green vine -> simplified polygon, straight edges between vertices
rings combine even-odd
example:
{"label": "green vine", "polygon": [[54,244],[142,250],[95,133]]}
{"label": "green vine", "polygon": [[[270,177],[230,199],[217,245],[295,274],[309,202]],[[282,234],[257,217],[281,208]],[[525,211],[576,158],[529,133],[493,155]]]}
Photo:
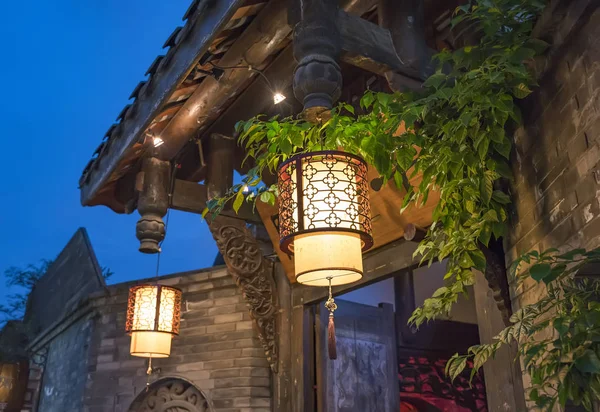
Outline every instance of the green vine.
{"label": "green vine", "polygon": [[[535,56],[541,54],[549,45],[531,37],[534,23],[545,6],[545,1],[527,0],[479,0],[458,8],[452,24],[455,29],[477,39],[454,51],[444,50],[435,56],[439,69],[424,83],[421,92],[395,94],[366,92],[360,101],[360,107],[342,104],[332,110],[330,117],[316,125],[295,117],[265,119],[261,116],[236,124],[239,139],[253,165],[241,184],[234,186],[224,198],[211,201],[207,210],[217,213],[229,203],[237,211],[244,202],[262,201],[274,204],[278,195],[276,185],[268,186],[261,183],[266,175],[275,174],[277,165],[298,153],[339,148],[362,157],[378,171],[384,184],[389,180],[406,193],[400,213],[411,204],[424,205],[433,190],[441,197],[433,213],[433,222],[415,254],[421,256],[421,263],[447,259],[445,284],[415,310],[409,321],[417,326],[450,312],[451,307],[474,281],[473,270],[486,271],[486,259],[482,251],[494,239],[501,239],[506,232],[510,197],[504,189],[512,176],[508,161],[512,147],[510,135],[522,123],[517,101],[529,95],[536,82],[529,68]],[[462,372],[469,358],[474,360],[473,374],[502,345],[514,339],[522,344],[518,351],[527,358],[526,367],[534,379],[534,387],[530,392],[530,399],[542,407],[571,398],[587,407],[598,394],[598,370],[582,370],[581,359],[596,360],[600,353],[586,337],[596,337],[594,326],[582,331],[581,322],[596,319],[598,306],[588,302],[600,289],[596,282],[572,278],[580,265],[600,258],[597,252],[574,251],[574,256],[550,253],[531,252],[516,262],[515,271],[521,261],[538,263],[518,277],[520,283],[529,275],[548,284],[548,296],[535,304],[521,309],[511,317],[512,325],[499,335],[495,344],[473,347],[467,355],[455,355],[448,365],[448,373],[453,377]],[[561,335],[560,342],[535,341],[532,335],[551,326]],[[549,307],[555,307],[560,319],[571,322],[566,327],[543,320]],[[556,353],[571,356],[567,375],[559,367],[563,359]],[[419,175],[423,177],[414,188],[409,181]],[[548,368],[536,369],[536,362],[547,362]],[[563,376],[567,376],[565,385],[560,385]]]}
{"label": "green vine", "polygon": [[[342,147],[345,151],[360,155],[380,173],[384,182],[391,178],[400,189],[407,190],[402,210],[411,204],[425,204],[432,189],[439,193],[440,200],[433,214],[433,222],[416,252],[422,256],[422,262],[447,259],[446,284],[413,313],[410,321],[418,325],[449,312],[452,306],[474,281],[472,269],[485,271],[486,261],[480,247],[488,245],[492,236],[498,239],[504,235],[507,218],[506,205],[511,202],[508,194],[501,190],[500,180],[512,178],[508,160],[511,149],[511,140],[505,130],[519,125],[521,118],[515,99],[523,98],[531,92],[534,80],[526,65],[547,47],[546,43],[530,38],[535,19],[544,6],[543,2],[528,0],[482,0],[472,6],[461,6],[452,22],[479,36],[478,43],[452,51],[444,50],[435,57],[441,68],[425,82],[420,93],[366,93],[360,101],[361,113],[357,114],[353,105],[343,104],[334,109],[327,121],[317,124],[294,118],[263,120],[260,116],[238,124],[239,141],[255,165],[245,178],[224,198],[213,201],[208,208],[218,212],[230,201],[236,211],[243,202],[260,200],[274,203],[277,194],[275,187],[260,186],[265,173],[275,173],[277,165],[291,156],[301,152]],[[410,178],[422,174],[422,181],[416,188],[408,184]],[[442,72],[442,67],[452,68]]]}
{"label": "green vine", "polygon": [[[555,248],[541,253],[533,251],[522,256],[511,266],[510,273],[520,287],[529,278],[545,284],[547,292],[541,299],[518,310],[510,319],[512,324],[497,335],[492,344],[482,344],[471,347],[466,355],[455,354],[446,365],[446,373],[453,379],[462,373],[470,359],[474,362],[470,375],[471,379],[486,361],[494,356],[502,346],[515,343],[524,368],[531,378],[532,385],[528,390],[529,399],[543,410],[552,410],[557,403],[564,407],[568,399],[591,412],[595,400],[600,400],[600,281],[575,275],[586,265],[600,263],[600,249],[588,251],[579,248],[560,255]],[[519,273],[518,268],[524,263],[531,266]]]}

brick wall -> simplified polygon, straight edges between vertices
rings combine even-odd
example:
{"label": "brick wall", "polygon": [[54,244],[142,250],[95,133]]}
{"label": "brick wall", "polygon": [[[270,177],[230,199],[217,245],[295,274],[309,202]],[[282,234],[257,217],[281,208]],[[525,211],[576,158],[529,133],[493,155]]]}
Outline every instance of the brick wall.
{"label": "brick wall", "polygon": [[[555,12],[555,23],[551,41],[562,45],[553,49],[547,64],[549,68],[540,80],[539,89],[522,103],[525,126],[517,132],[515,138],[516,148],[512,162],[515,180],[511,188],[514,202],[513,225],[506,246],[508,265],[518,256],[533,249],[542,250],[553,247],[563,250],[579,247],[593,248],[600,246],[600,11],[595,1],[563,2],[564,8]],[[532,281],[517,289],[512,285],[513,310],[517,310],[522,305],[534,302],[545,293],[544,287]],[[525,387],[529,380],[524,377]]]}
{"label": "brick wall", "polygon": [[42,377],[38,411],[79,411],[83,409],[83,400],[85,380],[81,378],[85,376],[87,371],[88,351],[91,337],[92,321],[84,318],[75,323],[49,343],[46,356],[45,369]]}
{"label": "brick wall", "polygon": [[[263,350],[253,329],[246,305],[240,292],[225,268],[216,269],[161,278],[161,283],[183,289],[183,309],[180,336],[174,339],[171,358],[153,360],[153,367],[160,368],[160,373],[152,376],[151,381],[170,377],[181,378],[192,383],[206,395],[216,412],[265,412],[271,410],[271,387],[270,370]],[[146,386],[146,359],[129,356],[130,338],[124,332],[128,288],[133,284],[122,284],[109,287],[109,296],[98,298],[95,303],[98,313],[91,346],[85,397],[85,412],[127,411],[136,397],[142,397]]]}

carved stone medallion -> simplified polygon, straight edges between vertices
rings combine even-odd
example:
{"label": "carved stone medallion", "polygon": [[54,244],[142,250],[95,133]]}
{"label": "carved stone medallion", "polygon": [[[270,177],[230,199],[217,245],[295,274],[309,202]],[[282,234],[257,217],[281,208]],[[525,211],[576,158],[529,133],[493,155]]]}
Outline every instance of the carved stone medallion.
{"label": "carved stone medallion", "polygon": [[173,380],[168,380],[149,390],[141,400],[134,403],[130,409],[130,412],[211,412],[208,400],[198,389],[191,384],[182,380],[175,379]]}

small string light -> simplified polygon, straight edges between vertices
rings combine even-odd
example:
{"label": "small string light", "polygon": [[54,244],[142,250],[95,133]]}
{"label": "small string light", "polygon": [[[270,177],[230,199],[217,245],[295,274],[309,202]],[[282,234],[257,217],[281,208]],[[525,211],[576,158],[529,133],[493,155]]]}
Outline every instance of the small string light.
{"label": "small string light", "polygon": [[162,145],[165,142],[159,137],[153,137],[153,143],[154,147],[158,147]]}
{"label": "small string light", "polygon": [[286,96],[281,93],[277,92],[275,92],[273,98],[275,106],[276,105],[282,102],[286,99]]}
{"label": "small string light", "polygon": [[266,76],[262,71],[251,66],[252,65],[246,66],[220,66],[212,62],[209,62],[213,67],[221,70],[230,69],[246,69],[255,72],[261,76],[265,81],[269,89],[273,94],[273,100],[275,105],[276,105],[282,102],[286,99],[286,96],[280,92],[274,91],[272,84]]}

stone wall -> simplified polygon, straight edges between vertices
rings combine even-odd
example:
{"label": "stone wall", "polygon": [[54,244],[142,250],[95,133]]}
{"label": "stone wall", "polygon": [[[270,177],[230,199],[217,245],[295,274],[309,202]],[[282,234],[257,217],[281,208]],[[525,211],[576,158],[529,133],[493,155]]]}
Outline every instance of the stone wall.
{"label": "stone wall", "polygon": [[[150,378],[151,382],[172,378],[178,378],[191,383],[205,395],[214,412],[266,412],[271,410],[271,386],[270,369],[261,345],[254,330],[244,299],[225,268],[221,267],[204,271],[161,277],[161,283],[181,288],[183,292],[183,306],[180,336],[174,338],[171,357],[153,360],[153,366],[161,371]],[[91,344],[85,398],[85,412],[128,411],[133,401],[143,398],[147,379],[146,375],[147,363],[145,359],[133,357],[129,354],[130,337],[125,334],[125,320],[128,289],[133,283],[110,286],[108,296],[98,297],[94,303],[98,313]]]}
{"label": "stone wall", "polygon": [[[554,45],[546,61],[541,62],[546,71],[540,80],[539,89],[522,103],[525,127],[519,130],[515,137],[516,148],[512,162],[515,179],[511,189],[514,202],[513,227],[505,245],[507,266],[519,255],[533,249],[542,250],[553,248],[565,250],[577,247],[593,248],[600,246],[600,11],[597,1],[552,1],[550,7],[552,13],[546,13],[543,23],[551,27],[551,32],[540,35]],[[512,285],[511,296],[514,310],[525,304],[537,301],[545,292],[544,286],[532,281],[517,289]],[[528,378],[524,375],[524,385],[528,387]]]}

